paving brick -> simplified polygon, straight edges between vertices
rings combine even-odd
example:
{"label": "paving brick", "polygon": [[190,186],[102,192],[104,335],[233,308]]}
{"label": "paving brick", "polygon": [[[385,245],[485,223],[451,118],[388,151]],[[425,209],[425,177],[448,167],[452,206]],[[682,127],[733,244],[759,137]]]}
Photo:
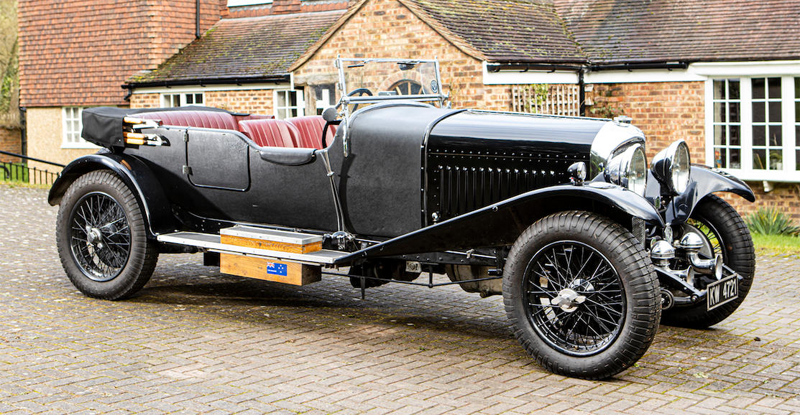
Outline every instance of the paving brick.
{"label": "paving brick", "polygon": [[800,292],[800,260],[760,255],[756,279],[750,296],[733,316],[710,331],[661,327],[654,344],[638,365],[609,381],[597,382],[566,378],[545,372],[523,352],[510,333],[500,297],[481,299],[453,288],[434,290],[389,285],[371,289],[363,302],[345,279],[326,279],[309,287],[294,288],[222,275],[201,265],[199,257],[188,255],[162,256],[153,279],[140,295],[126,302],[95,301],[76,293],[61,269],[53,236],[56,209],[46,205],[46,191],[0,186],[0,296],[5,310],[0,316],[0,413],[160,413],[167,411],[187,413],[444,413],[515,414],[541,410],[577,413],[661,413],[665,414],[800,413],[800,343],[800,308],[792,295],[773,295],[777,283],[788,293]]}

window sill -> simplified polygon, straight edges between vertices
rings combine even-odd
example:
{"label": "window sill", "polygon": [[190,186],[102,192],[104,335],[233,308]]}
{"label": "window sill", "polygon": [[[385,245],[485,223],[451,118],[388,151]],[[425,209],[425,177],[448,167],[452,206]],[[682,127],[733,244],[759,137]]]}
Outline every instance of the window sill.
{"label": "window sill", "polygon": [[62,143],[61,147],[59,148],[64,149],[100,149],[101,147],[93,144],[91,143],[85,142],[87,143]]}
{"label": "window sill", "polygon": [[751,182],[762,181],[773,182],[796,183],[800,183],[800,171],[770,171],[752,170],[730,169],[719,169],[744,181]]}

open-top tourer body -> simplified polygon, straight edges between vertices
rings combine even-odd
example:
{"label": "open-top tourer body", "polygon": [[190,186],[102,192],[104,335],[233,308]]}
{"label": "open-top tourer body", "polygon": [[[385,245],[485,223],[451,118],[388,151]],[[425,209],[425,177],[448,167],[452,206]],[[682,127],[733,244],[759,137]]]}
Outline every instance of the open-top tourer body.
{"label": "open-top tourer body", "polygon": [[[662,316],[667,323],[703,327],[718,323],[733,312],[750,289],[755,265],[752,241],[739,215],[713,192],[734,192],[752,201],[754,195],[744,183],[721,172],[690,164],[688,146],[680,140],[661,152],[647,169],[644,134],[627,120],[574,118],[448,108],[436,60],[338,59],[340,104],[321,115],[282,120],[209,108],[145,109],[98,108],[84,111],[84,138],[105,148],[71,163],[50,191],[50,204],[61,204],[57,232],[60,255],[68,276],[88,296],[118,300],[132,295],[146,284],[160,253],[203,252],[206,264],[217,265],[226,273],[298,285],[312,283],[331,270],[347,267],[351,282],[362,290],[389,282],[412,282],[423,274],[444,273],[467,291],[503,295],[508,315],[523,346],[546,367],[558,373],[589,378],[609,377],[629,367],[648,349]],[[406,89],[386,90],[385,79],[408,78]]]}

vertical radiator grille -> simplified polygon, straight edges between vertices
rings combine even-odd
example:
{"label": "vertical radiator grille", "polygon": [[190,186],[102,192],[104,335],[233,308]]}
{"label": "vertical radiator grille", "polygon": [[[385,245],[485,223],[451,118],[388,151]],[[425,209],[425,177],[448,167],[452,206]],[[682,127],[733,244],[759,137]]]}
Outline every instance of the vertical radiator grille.
{"label": "vertical radiator grille", "polygon": [[[569,182],[566,170],[573,160],[550,160],[506,159],[491,163],[483,163],[479,160],[464,158],[457,160],[434,156],[429,162],[428,171],[427,207],[429,222],[432,214],[440,221],[454,217],[501,201],[532,190]],[[484,164],[495,164],[490,167]]]}

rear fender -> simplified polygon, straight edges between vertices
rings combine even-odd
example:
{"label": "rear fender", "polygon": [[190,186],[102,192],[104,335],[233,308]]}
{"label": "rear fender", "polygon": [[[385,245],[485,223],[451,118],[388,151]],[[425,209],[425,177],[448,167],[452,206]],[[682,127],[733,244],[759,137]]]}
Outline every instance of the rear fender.
{"label": "rear fender", "polygon": [[666,223],[681,223],[686,221],[691,215],[697,204],[705,197],[710,194],[717,192],[727,192],[736,194],[751,202],[755,202],[755,196],[747,184],[730,174],[701,165],[693,165],[691,172],[691,181],[686,191],[676,198],[667,206],[666,215]]}
{"label": "rear fender", "polygon": [[92,171],[104,169],[114,172],[133,192],[145,217],[149,238],[154,240],[159,233],[174,231],[175,227],[175,221],[170,209],[170,204],[159,182],[149,167],[138,158],[127,155],[114,154],[109,152],[101,152],[76,159],[66,166],[50,190],[48,197],[48,203],[53,206],[60,204],[63,197],[70,185],[81,176]]}
{"label": "rear fender", "polygon": [[592,182],[582,186],[562,185],[531,191],[498,203],[378,244],[340,259],[337,263],[345,263],[364,258],[466,249],[512,244],[520,234],[532,224],[546,215],[565,210],[581,210],[598,213],[610,217],[630,230],[633,217],[639,218],[652,226],[663,226],[664,222],[654,207],[641,196],[615,185]]}

